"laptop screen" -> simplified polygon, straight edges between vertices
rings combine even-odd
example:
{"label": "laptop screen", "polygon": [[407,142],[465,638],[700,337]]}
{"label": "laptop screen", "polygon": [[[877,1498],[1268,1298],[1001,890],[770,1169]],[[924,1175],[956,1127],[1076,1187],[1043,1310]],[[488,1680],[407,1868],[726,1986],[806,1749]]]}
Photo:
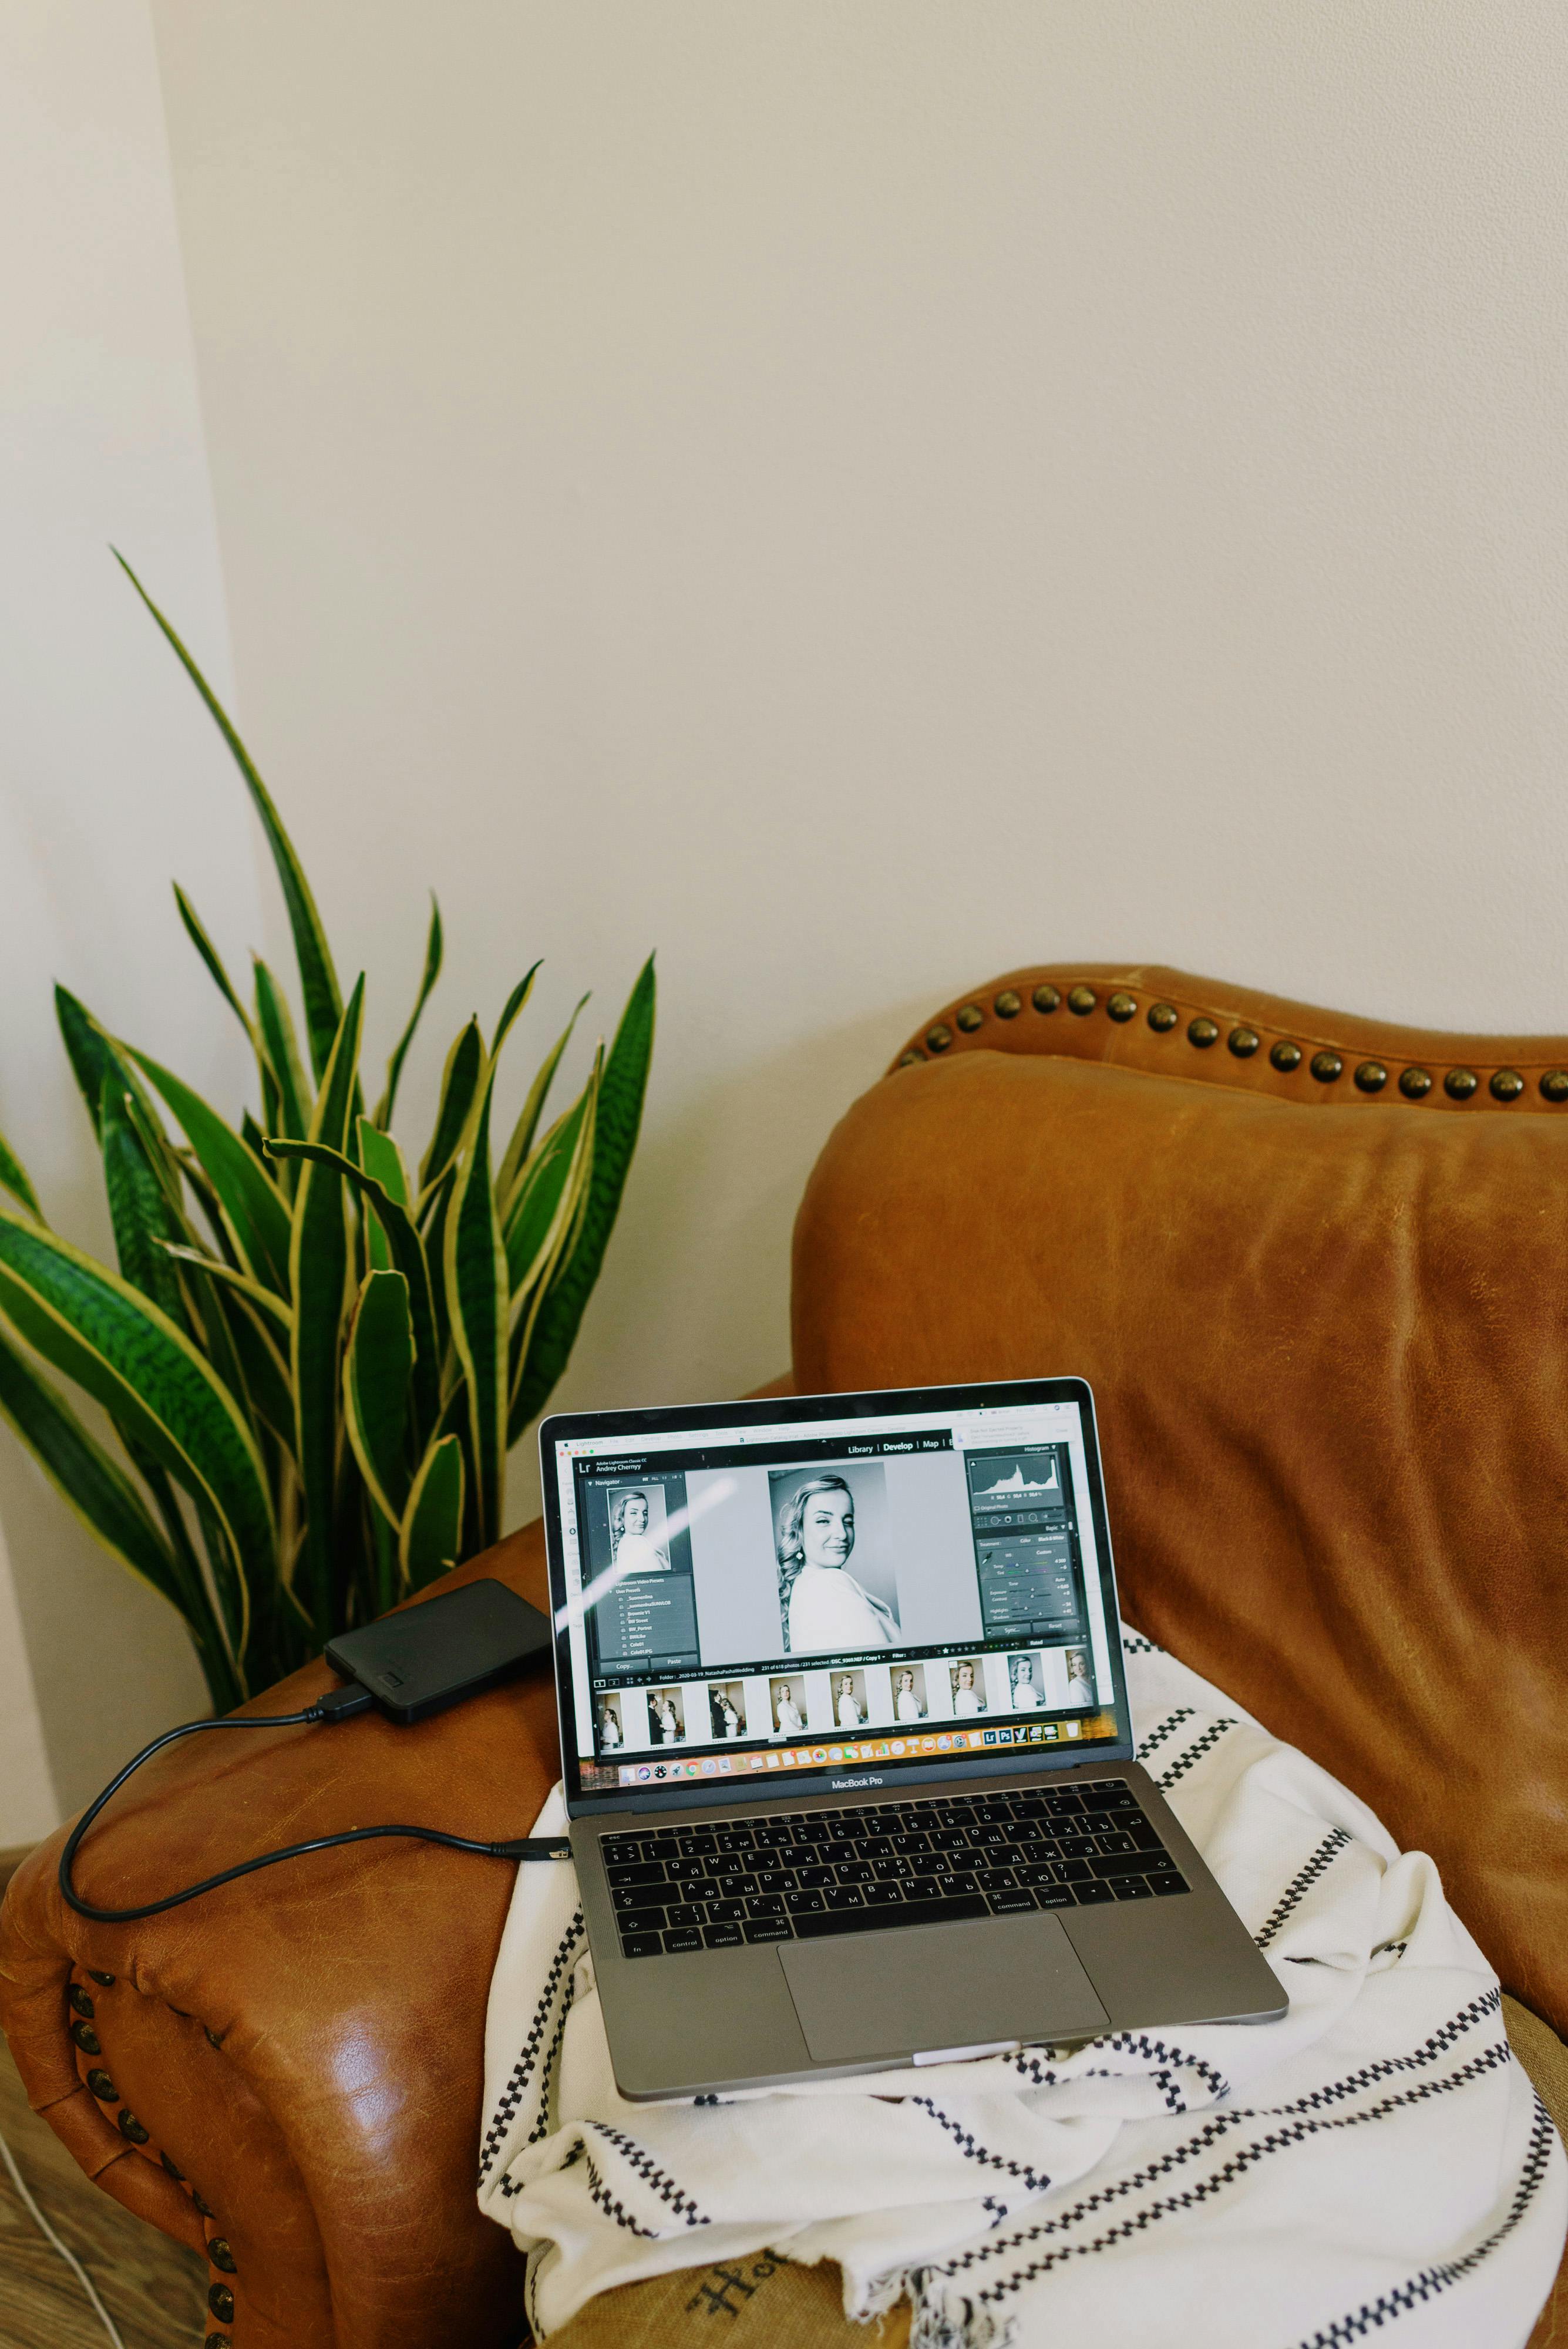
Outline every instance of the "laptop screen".
{"label": "laptop screen", "polygon": [[618,1802],[832,1785],[1096,1757],[1128,1742],[1116,1598],[1089,1390],[1065,1380],[552,1419],[541,1430],[558,1649],[567,1795]]}

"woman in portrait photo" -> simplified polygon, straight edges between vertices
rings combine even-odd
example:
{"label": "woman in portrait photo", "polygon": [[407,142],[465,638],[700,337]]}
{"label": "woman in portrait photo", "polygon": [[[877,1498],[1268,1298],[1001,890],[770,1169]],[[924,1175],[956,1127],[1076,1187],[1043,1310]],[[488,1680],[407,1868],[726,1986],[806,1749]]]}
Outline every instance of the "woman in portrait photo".
{"label": "woman in portrait photo", "polygon": [[842,1476],[828,1475],[811,1479],[798,1487],[780,1511],[776,1537],[780,1603],[786,1649],[792,1652],[861,1650],[892,1645],[899,1638],[899,1627],[891,1609],[867,1590],[846,1568],[855,1540],[855,1507],[850,1487]]}
{"label": "woman in portrait photo", "polygon": [[710,1692],[710,1700],[712,1733],[715,1740],[735,1740],[740,1736],[743,1725],[741,1714],[727,1690],[722,1687],[712,1687]]}
{"label": "woman in portrait photo", "polygon": [[895,1676],[895,1713],[899,1723],[918,1723],[925,1717],[924,1709],[917,1693],[914,1671],[905,1668]]}
{"label": "woman in portrait photo", "polygon": [[1083,1649],[1067,1650],[1065,1660],[1067,1678],[1066,1703],[1070,1705],[1085,1705],[1094,1702],[1094,1692],[1088,1655]]}
{"label": "woman in portrait photo", "polygon": [[805,1723],[787,1681],[774,1683],[774,1703],[776,1733],[783,1737],[797,1738],[804,1733]]}
{"label": "woman in portrait photo", "polygon": [[610,1506],[611,1564],[622,1573],[668,1569],[669,1553],[649,1536],[650,1505],[647,1492],[634,1488],[618,1491]]}
{"label": "woman in portrait photo", "polygon": [[985,1710],[984,1698],[977,1685],[977,1668],[973,1660],[963,1660],[953,1670],[953,1712],[956,1718],[976,1715]]}
{"label": "woman in portrait photo", "polygon": [[598,1725],[600,1749],[606,1753],[618,1749],[622,1743],[622,1731],[616,1708],[610,1701],[607,1700],[601,1703]]}
{"label": "woman in portrait photo", "polygon": [[1009,1661],[1012,1688],[1012,1707],[1014,1712],[1038,1709],[1041,1703],[1041,1695],[1033,1677],[1033,1660],[1028,1654],[1014,1655]]}
{"label": "woman in portrait photo", "polygon": [[837,1725],[842,1732],[857,1730],[862,1725],[863,1713],[856,1694],[854,1675],[846,1671],[838,1678],[836,1693],[836,1712]]}
{"label": "woman in portrait photo", "polygon": [[683,1733],[680,1717],[675,1700],[675,1692],[670,1689],[656,1692],[649,1709],[654,1744],[669,1744],[679,1741]]}

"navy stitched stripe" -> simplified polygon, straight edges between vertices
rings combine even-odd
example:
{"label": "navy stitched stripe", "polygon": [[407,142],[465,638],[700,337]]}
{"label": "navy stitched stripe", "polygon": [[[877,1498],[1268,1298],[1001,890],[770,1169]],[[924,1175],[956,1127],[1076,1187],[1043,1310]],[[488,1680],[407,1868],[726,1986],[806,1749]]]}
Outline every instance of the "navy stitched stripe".
{"label": "navy stitched stripe", "polygon": [[1150,1754],[1179,1727],[1195,1716],[1195,1709],[1189,1706],[1177,1709],[1157,1726],[1139,1744],[1137,1750],[1137,1758],[1140,1761],[1146,1760]]}
{"label": "navy stitched stripe", "polygon": [[[1052,2181],[1049,2176],[1037,2172],[1027,2164],[993,2154],[980,2145],[972,2134],[927,2097],[918,2096],[908,2099],[911,2106],[925,2110],[951,2137],[967,2158],[1007,2173],[1022,2181],[1033,2196],[1048,2192]],[[988,2202],[987,2207],[998,2207]]]}
{"label": "navy stitched stripe", "polygon": [[[511,2123],[522,2103],[550,2022],[550,2016],[574,1958],[575,1946],[585,1931],[580,1909],[573,1917],[554,1956],[526,2036],[505,2088],[499,2099],[483,2143],[478,2181],[482,2186],[493,2166]],[[559,2024],[551,2049],[551,2058],[559,2040]]]}
{"label": "navy stitched stripe", "polygon": [[[1191,2070],[1205,2083],[1216,2101],[1230,2093],[1230,2085],[1222,2074],[1207,2060],[1169,2045],[1144,2033],[1123,2032],[1103,2035],[1086,2044],[1084,2052],[1099,2051],[1146,2057],[1153,2064],[1169,2067],[1150,2074],[1156,2080],[1165,2080],[1170,2071]],[[1053,2066],[1044,2066],[1023,2050],[1012,2058],[1013,2067],[1038,2087],[1055,2084],[1063,2075]],[[1127,2075],[1107,2067],[1093,2070],[1087,2077],[1123,2077]]]}
{"label": "navy stitched stripe", "polygon": [[585,2167],[591,2198],[618,2226],[645,2240],[656,2240],[658,2230],[642,2225],[633,2218],[621,2202],[611,2191],[585,2147],[578,2147],[578,2152]]}
{"label": "navy stitched stripe", "polygon": [[635,2139],[604,2123],[592,2122],[583,2125],[615,2147],[630,2168],[645,2181],[688,2227],[703,2227],[712,2222]]}
{"label": "navy stitched stripe", "polygon": [[1229,1731],[1241,1725],[1235,1717],[1221,1717],[1216,1719],[1199,1740],[1157,1777],[1157,1784],[1164,1790],[1169,1788],[1211,1750]]}
{"label": "navy stitched stripe", "polygon": [[1124,1630],[1122,1640],[1124,1652],[1141,1655],[1162,1655],[1166,1652],[1144,1635]]}
{"label": "navy stitched stripe", "polygon": [[1549,2166],[1554,2127],[1537,2095],[1530,2145],[1508,2213],[1491,2235],[1461,2258],[1422,2271],[1392,2292],[1319,2331],[1301,2344],[1301,2349],[1342,2349],[1340,2345],[1358,2339],[1445,2290],[1474,2271],[1506,2238],[1521,2221],[1538,2191]]}
{"label": "navy stitched stripe", "polygon": [[1346,1829],[1336,1826],[1328,1835],[1285,1889],[1272,1912],[1254,1938],[1259,1950],[1266,1948],[1312,1886],[1323,1876],[1341,1850],[1348,1847],[1354,1840]]}

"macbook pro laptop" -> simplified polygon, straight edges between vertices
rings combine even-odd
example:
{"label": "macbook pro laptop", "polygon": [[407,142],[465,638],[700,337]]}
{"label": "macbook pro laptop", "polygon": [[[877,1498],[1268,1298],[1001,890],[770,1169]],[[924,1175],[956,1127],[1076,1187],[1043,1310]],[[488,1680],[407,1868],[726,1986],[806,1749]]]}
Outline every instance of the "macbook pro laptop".
{"label": "macbook pro laptop", "polygon": [[1061,1379],[549,1417],[541,1434],[565,1793],[590,1948],[617,2082],[633,2100],[703,2094],[1088,2038],[1113,2030],[1279,2018],[1286,1995],[1134,1753],[1093,1401],[1082,1380]]}

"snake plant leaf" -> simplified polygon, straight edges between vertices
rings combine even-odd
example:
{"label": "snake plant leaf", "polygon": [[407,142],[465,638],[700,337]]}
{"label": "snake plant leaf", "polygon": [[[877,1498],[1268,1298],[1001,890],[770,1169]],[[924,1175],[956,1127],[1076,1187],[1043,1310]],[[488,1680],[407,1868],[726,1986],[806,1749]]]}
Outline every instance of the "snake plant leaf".
{"label": "snake plant leaf", "polygon": [[332,1167],[369,1203],[389,1245],[394,1266],[408,1282],[410,1318],[415,1347],[413,1380],[416,1427],[422,1441],[433,1428],[440,1413],[439,1356],[435,1310],[425,1245],[406,1207],[391,1196],[380,1180],[343,1154],[317,1143],[296,1143],[280,1141],[268,1143],[268,1155],[280,1160],[297,1159]]}
{"label": "snake plant leaf", "polygon": [[427,939],[425,961],[421,986],[410,1016],[389,1061],[385,1088],[374,1113],[374,1125],[385,1131],[390,1124],[402,1069],[426,1003],[440,975],[443,953],[443,936],[438,903],[432,891],[431,921]]}
{"label": "snake plant leaf", "polygon": [[115,550],[117,560],[192,682],[217,726],[244,781],[265,833],[282,889],[293,935],[306,1012],[306,1026],[313,1069],[318,1080],[322,1078],[342,1016],[341,999],[329,946],[304,872],[273,802],[235,730],[186,647],[125,559]]}
{"label": "snake plant leaf", "polygon": [[[332,1518],[337,1467],[337,1402],[342,1327],[348,1268],[348,1199],[337,1166],[312,1155],[304,1165],[295,1199],[288,1279],[295,1317],[290,1344],[298,1462],[306,1520],[298,1567],[302,1598],[310,1609],[317,1637],[323,1645],[333,1630],[335,1568]],[[356,1085],[364,999],[362,975],[345,1010],[324,1070],[309,1139],[319,1147],[341,1155],[347,1139]]]}
{"label": "snake plant leaf", "polygon": [[497,1198],[504,1219],[520,1175],[533,1146],[536,1128],[549,1089],[581,1012],[590,998],[586,992],[579,999],[564,1030],[539,1069],[514,1129],[496,1181]]}
{"label": "snake plant leaf", "polygon": [[344,1362],[345,1418],[349,1442],[372,1499],[395,1533],[400,1529],[408,1501],[410,1479],[403,1452],[414,1349],[407,1281],[398,1270],[370,1271],[360,1287]]}
{"label": "snake plant leaf", "polygon": [[110,1218],[121,1275],[152,1301],[187,1335],[191,1327],[178,1274],[166,1248],[166,1243],[182,1244],[186,1234],[153,1170],[128,1107],[129,1099],[110,1073],[106,1076],[99,1114],[99,1137]]}
{"label": "snake plant leaf", "polygon": [[[245,1418],[223,1382],[181,1329],[128,1282],[59,1238],[0,1207],[0,1310],[32,1350],[95,1398],[132,1442],[141,1444],[195,1500],[210,1506],[238,1565],[242,1587],[269,1573],[275,1529],[264,1467]],[[244,1590],[224,1626],[236,1657],[244,1654]]]}
{"label": "snake plant leaf", "polygon": [[464,1502],[464,1473],[462,1444],[456,1433],[440,1436],[429,1448],[416,1475],[403,1516],[399,1543],[399,1565],[404,1588],[416,1591],[456,1562],[461,1553]]}
{"label": "snake plant leaf", "polygon": [[99,1446],[52,1386],[41,1379],[0,1330],[0,1413],[34,1453],[66,1501],[89,1530],[139,1578],[175,1606],[183,1608],[188,1597],[174,1556],[130,1482],[108,1453]]}
{"label": "snake plant leaf", "polygon": [[0,1188],[7,1191],[39,1222],[45,1221],[36,1193],[21,1162],[3,1133],[0,1133]]}
{"label": "snake plant leaf", "polygon": [[204,1275],[227,1285],[262,1312],[286,1339],[292,1330],[294,1315],[289,1304],[266,1287],[241,1270],[189,1245],[167,1241],[162,1244],[165,1254],[178,1262],[191,1265]]}
{"label": "snake plant leaf", "polygon": [[476,1096],[464,1135],[456,1181],[445,1221],[443,1261],[445,1292],[452,1340],[466,1379],[475,1487],[472,1497],[480,1547],[499,1538],[506,1445],[507,1288],[506,1263],[494,1198],[489,1145],[490,1116],[495,1070],[493,1059]]}
{"label": "snake plant leaf", "polygon": [[519,1245],[533,1251],[511,1299],[512,1324],[508,1353],[508,1444],[514,1443],[524,1423],[518,1416],[530,1353],[540,1314],[580,1234],[591,1180],[597,1095],[602,1081],[603,1049],[601,1045],[582,1097],[560,1121],[536,1155],[543,1171],[536,1187],[520,1186]]}
{"label": "snake plant leaf", "polygon": [[559,1216],[563,1196],[569,1181],[600,1064],[597,1055],[594,1071],[577,1102],[556,1120],[527,1163],[504,1220],[504,1239],[507,1253],[510,1293],[514,1300],[535,1286],[559,1235]]}
{"label": "snake plant leaf", "polygon": [[[58,983],[54,991],[57,1022],[78,1087],[97,1136],[105,1076],[124,1065],[106,1032],[80,1001]],[[146,1101],[139,1081],[128,1071],[124,1081]]]}
{"label": "snake plant leaf", "polygon": [[453,1041],[445,1067],[435,1129],[419,1172],[422,1207],[452,1163],[462,1141],[485,1060],[482,1035],[477,1019],[471,1019]]}
{"label": "snake plant leaf", "polygon": [[597,1103],[593,1164],[581,1227],[566,1260],[543,1300],[529,1341],[525,1364],[510,1423],[519,1433],[542,1409],[564,1369],[601,1266],[618,1208],[639,1129],[654,1038],[656,1000],[653,959],[651,956],[633,986],[606,1065]]}
{"label": "snake plant leaf", "polygon": [[[286,1342],[281,1343],[275,1326],[250,1295],[233,1286],[224,1286],[219,1306],[242,1377],[244,1394],[255,1415],[291,1456],[295,1448],[296,1433]],[[207,1264],[208,1278],[217,1281],[224,1268]]]}
{"label": "snake plant leaf", "polygon": [[310,1097],[301,1067],[289,1003],[266,964],[259,957],[253,957],[257,1026],[268,1070],[276,1091],[278,1104],[278,1132],[303,1139],[309,1129]]}
{"label": "snake plant leaf", "polygon": [[182,887],[176,883],[172,886],[182,924],[222,996],[236,1015],[260,1062],[263,1055],[255,1027],[234,987],[213,943]]}
{"label": "snake plant leaf", "polygon": [[[364,1170],[377,1178],[396,1203],[407,1209],[411,1196],[407,1167],[395,1138],[368,1118],[361,1116],[356,1125],[359,1162]],[[389,1269],[391,1266],[390,1246],[378,1218],[373,1216],[366,1222],[365,1237],[369,1268],[374,1269]]]}
{"label": "snake plant leaf", "polygon": [[246,1143],[182,1081],[142,1052],[132,1050],[132,1057],[151,1081],[183,1130],[219,1200],[242,1268],[282,1294],[288,1295],[290,1226],[289,1208]]}
{"label": "snake plant leaf", "polygon": [[491,1048],[490,1057],[493,1061],[498,1058],[511,1027],[527,1002],[542,962],[536,960],[522,979],[514,987],[499,1017]]}

